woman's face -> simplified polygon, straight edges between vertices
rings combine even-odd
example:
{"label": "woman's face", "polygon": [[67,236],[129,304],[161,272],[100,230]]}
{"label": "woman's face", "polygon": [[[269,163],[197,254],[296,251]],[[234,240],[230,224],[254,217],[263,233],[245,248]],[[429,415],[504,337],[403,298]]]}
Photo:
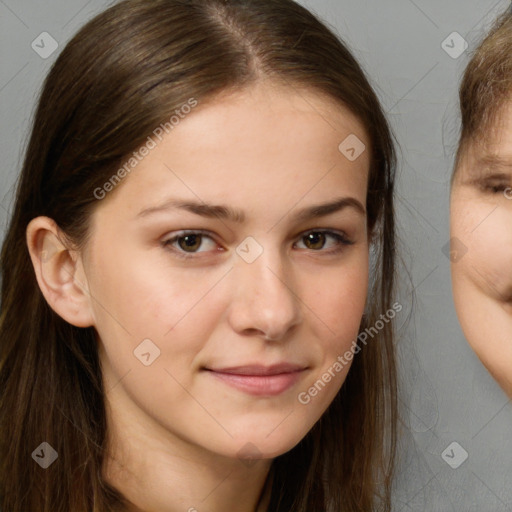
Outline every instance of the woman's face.
{"label": "woman's face", "polygon": [[[365,305],[368,277],[368,242],[365,207],[369,162],[367,137],[363,126],[347,109],[308,91],[262,85],[199,105],[152,148],[117,188],[99,202],[92,219],[90,241],[82,256],[95,327],[98,333],[111,425],[115,432],[140,437],[141,431],[151,445],[189,446],[230,457],[273,457],[288,451],[302,439],[326,409],[342,385],[349,368],[333,371],[337,358],[346,352],[356,337]],[[297,398],[321,380],[307,405]]]}
{"label": "woman's face", "polygon": [[455,174],[451,197],[452,275],[455,305],[466,338],[484,364],[508,394],[512,396],[512,111],[511,105],[507,103],[487,142],[470,143]]}

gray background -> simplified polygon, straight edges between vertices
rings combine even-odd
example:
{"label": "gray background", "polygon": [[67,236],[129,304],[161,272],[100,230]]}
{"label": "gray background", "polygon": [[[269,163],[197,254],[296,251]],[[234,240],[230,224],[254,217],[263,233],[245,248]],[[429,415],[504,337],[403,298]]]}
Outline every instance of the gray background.
{"label": "gray background", "polygon": [[[412,278],[404,280],[400,299],[406,309],[396,317],[400,328],[401,404],[403,416],[399,469],[396,482],[394,511],[473,511],[477,512],[512,511],[512,408],[510,402],[470,350],[458,325],[451,299],[449,261],[442,250],[449,239],[448,214],[449,180],[458,131],[457,106],[457,86],[470,52],[497,15],[510,3],[504,0],[389,0],[385,2],[362,0],[301,0],[303,4],[326,20],[346,41],[370,76],[392,124],[401,148],[397,200],[398,217],[404,263]],[[111,3],[104,0],[54,0],[48,1],[0,0],[0,120],[2,165],[0,169],[0,235],[2,239],[13,198],[13,186],[18,173],[38,90],[56,55],[80,26]],[[58,50],[44,61],[30,46],[42,32],[48,32],[59,44]],[[442,43],[453,32],[458,32],[468,43],[469,49],[456,58],[443,50]],[[469,455],[457,469],[450,468],[441,454],[453,442],[457,442]],[[456,463],[462,452],[458,445],[450,455]],[[459,43],[453,37],[446,42],[456,51]]]}

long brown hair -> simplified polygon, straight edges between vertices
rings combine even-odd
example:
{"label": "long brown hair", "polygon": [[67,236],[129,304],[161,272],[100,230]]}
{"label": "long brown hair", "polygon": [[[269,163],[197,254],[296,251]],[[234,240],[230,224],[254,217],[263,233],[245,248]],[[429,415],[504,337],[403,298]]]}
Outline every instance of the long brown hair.
{"label": "long brown hair", "polygon": [[[349,108],[362,122],[369,136],[371,161],[367,199],[368,226],[372,235],[371,285],[361,330],[372,328],[391,307],[394,290],[395,237],[393,199],[395,158],[393,138],[378,100],[362,70],[340,39],[313,15],[292,0],[125,0],[105,11],[84,26],[61,52],[44,83],[16,193],[16,200],[1,255],[2,282],[0,332],[0,506],[3,512],[105,512],[125,508],[124,498],[101,478],[106,442],[106,425],[102,381],[94,328],[78,328],[65,322],[49,307],[38,287],[24,237],[29,220],[42,215],[52,218],[78,249],[83,246],[89,234],[88,219],[98,202],[94,194],[154,130],[192,97],[201,103],[226,90],[240,90],[263,78],[276,80],[291,87],[305,87],[327,95]],[[274,460],[270,511],[295,512],[390,510],[390,492],[396,435],[396,380],[392,322],[381,322],[382,326],[356,356],[341,391],[316,425],[295,448]],[[45,470],[33,462],[31,452],[44,440],[58,452],[58,461]]]}

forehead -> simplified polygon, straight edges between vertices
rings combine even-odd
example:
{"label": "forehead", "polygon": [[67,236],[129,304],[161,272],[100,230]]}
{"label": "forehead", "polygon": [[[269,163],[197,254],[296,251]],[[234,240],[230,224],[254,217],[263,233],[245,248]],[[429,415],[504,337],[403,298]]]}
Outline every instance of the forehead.
{"label": "forehead", "polygon": [[472,136],[462,142],[459,152],[457,169],[470,167],[474,168],[475,164],[484,169],[493,168],[500,168],[500,170],[508,170],[512,161],[512,101],[506,101],[501,107],[497,109],[492,119],[486,121],[482,121],[482,128]]}
{"label": "forehead", "polygon": [[[227,204],[240,209],[249,209],[260,218],[274,218],[300,201],[302,205],[324,202],[342,194],[356,196],[361,203],[365,203],[370,157],[369,142],[363,125],[353,113],[339,102],[312,91],[283,87],[260,85],[259,87],[217,97],[209,101],[201,103],[158,143],[156,147],[137,166],[114,193],[99,207],[115,212],[132,216],[134,212],[162,202],[171,194],[182,199]],[[350,141],[359,140],[362,146],[355,148],[361,152],[352,162],[339,147],[348,137]]]}
{"label": "forehead", "polygon": [[[211,146],[209,150],[229,146],[231,154],[241,153],[242,149],[251,153],[256,153],[265,146],[265,152],[271,150],[274,157],[291,158],[286,152],[293,148],[294,153],[300,152],[312,156],[323,156],[329,145],[334,151],[338,151],[338,143],[333,149],[333,142],[340,142],[350,134],[354,134],[361,139],[366,138],[363,125],[349,109],[333,100],[308,91],[297,91],[293,89],[269,89],[260,86],[258,89],[219,99],[194,112],[186,121],[175,139],[182,143],[197,135],[195,146],[202,148]],[[226,158],[229,154],[216,152],[217,156]],[[298,148],[300,142],[308,143]],[[204,129],[205,125],[209,127],[208,133]]]}
{"label": "forehead", "polygon": [[[245,132],[261,129],[268,132],[269,124],[273,127],[282,126],[289,122],[301,124],[300,132],[311,136],[321,128],[322,132],[337,132],[341,135],[347,131],[356,132],[361,138],[366,137],[366,128],[357,116],[342,102],[316,89],[284,84],[267,80],[255,84],[242,90],[224,92],[203,102],[199,102],[199,106],[194,109],[194,114],[189,117],[186,124],[188,130],[200,130],[203,123],[208,122],[224,132],[235,131],[243,137]],[[288,138],[300,131],[292,125],[293,130],[280,133],[282,139]],[[239,127],[245,128],[240,132]]]}

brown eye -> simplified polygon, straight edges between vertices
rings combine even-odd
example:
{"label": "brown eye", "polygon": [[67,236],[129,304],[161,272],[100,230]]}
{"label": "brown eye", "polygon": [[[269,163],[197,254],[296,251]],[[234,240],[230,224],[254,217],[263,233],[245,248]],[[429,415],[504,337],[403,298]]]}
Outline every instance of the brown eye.
{"label": "brown eye", "polygon": [[172,251],[175,256],[182,257],[199,257],[199,254],[204,253],[210,253],[221,250],[212,237],[207,234],[200,232],[190,232],[182,231],[169,239],[161,243],[163,247]]}
{"label": "brown eye", "polygon": [[354,242],[348,239],[345,234],[332,231],[311,231],[300,237],[298,244],[305,246],[300,249],[307,249],[324,254],[332,254],[343,251],[346,247],[346,246],[353,245]]}
{"label": "brown eye", "polygon": [[183,236],[177,239],[179,247],[184,250],[187,252],[195,252],[201,245],[202,239],[202,235],[198,234],[193,234],[189,235]]}
{"label": "brown eye", "polygon": [[324,233],[318,232],[312,232],[303,237],[303,240],[308,249],[318,250],[323,248],[325,244],[326,237]]}

